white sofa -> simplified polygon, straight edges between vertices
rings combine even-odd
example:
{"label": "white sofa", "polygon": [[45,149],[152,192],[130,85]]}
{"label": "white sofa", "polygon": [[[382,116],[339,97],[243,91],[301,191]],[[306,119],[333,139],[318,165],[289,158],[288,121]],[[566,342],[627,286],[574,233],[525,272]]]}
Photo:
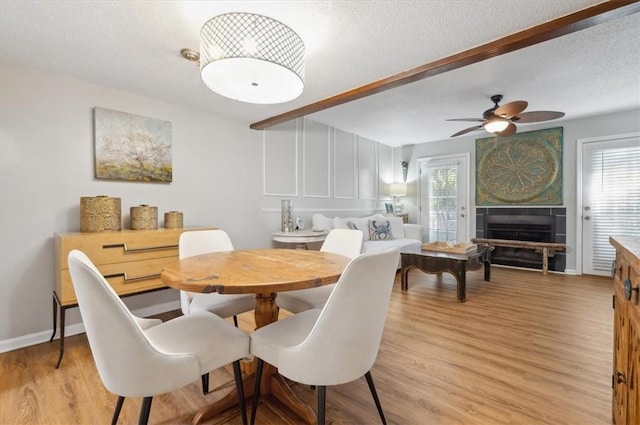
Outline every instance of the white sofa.
{"label": "white sofa", "polygon": [[320,230],[329,231],[335,228],[350,228],[359,230],[363,232],[363,240],[362,253],[394,247],[398,247],[401,252],[419,252],[422,243],[423,227],[417,224],[403,224],[401,217],[388,217],[381,214],[376,214],[371,216],[356,218],[358,217],[335,217],[333,218],[317,213],[312,216],[312,225],[314,230]]}

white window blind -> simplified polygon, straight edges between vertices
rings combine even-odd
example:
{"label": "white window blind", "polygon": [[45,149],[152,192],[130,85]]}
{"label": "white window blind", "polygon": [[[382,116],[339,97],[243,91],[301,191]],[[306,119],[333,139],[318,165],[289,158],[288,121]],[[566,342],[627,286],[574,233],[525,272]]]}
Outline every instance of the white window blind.
{"label": "white window blind", "polygon": [[594,149],[592,157],[593,177],[592,188],[593,198],[592,202],[593,250],[593,270],[610,271],[612,261],[615,259],[615,250],[609,243],[609,236],[621,236],[640,237],[640,145],[622,148]]}
{"label": "white window blind", "polygon": [[440,241],[457,241],[457,223],[456,219],[457,203],[457,165],[445,165],[427,167],[429,190],[428,194],[429,220],[429,242]]}

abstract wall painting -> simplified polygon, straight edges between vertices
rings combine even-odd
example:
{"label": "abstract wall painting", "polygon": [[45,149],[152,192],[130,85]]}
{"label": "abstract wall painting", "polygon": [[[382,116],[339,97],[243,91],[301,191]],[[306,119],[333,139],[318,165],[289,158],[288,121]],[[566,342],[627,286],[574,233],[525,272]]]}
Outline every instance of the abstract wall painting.
{"label": "abstract wall painting", "polygon": [[97,179],[116,180],[142,182],[154,182],[167,183],[172,182],[171,135],[171,122],[97,107],[94,109],[95,147],[95,174]]}
{"label": "abstract wall painting", "polygon": [[559,127],[548,129],[519,133],[506,137],[490,137],[476,140],[476,205],[481,206],[510,205],[563,205],[562,180],[562,166],[563,128]]}

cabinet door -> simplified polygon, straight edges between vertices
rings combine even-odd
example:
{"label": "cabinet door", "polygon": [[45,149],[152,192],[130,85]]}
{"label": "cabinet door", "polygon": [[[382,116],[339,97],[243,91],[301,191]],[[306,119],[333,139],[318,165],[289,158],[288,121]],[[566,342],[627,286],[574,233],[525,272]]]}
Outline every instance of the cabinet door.
{"label": "cabinet door", "polygon": [[636,305],[628,304],[629,316],[629,361],[627,371],[627,388],[628,392],[627,407],[627,424],[640,424],[640,370],[638,370],[640,367],[640,308]]}
{"label": "cabinet door", "polygon": [[622,286],[617,273],[614,285],[615,295],[616,297],[614,315],[614,345],[613,368],[613,404],[612,402],[613,415],[615,424],[621,425],[626,424],[627,398],[627,392],[626,377],[628,354],[627,346],[628,334],[628,320],[626,311],[627,303],[624,297]]}

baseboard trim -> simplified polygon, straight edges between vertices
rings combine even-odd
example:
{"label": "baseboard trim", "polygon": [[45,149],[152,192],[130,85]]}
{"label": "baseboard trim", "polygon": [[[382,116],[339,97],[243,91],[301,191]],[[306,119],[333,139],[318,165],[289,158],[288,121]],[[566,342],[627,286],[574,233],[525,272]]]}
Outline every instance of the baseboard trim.
{"label": "baseboard trim", "polygon": [[[0,340],[0,353],[2,353],[39,344],[44,342],[48,342],[51,337],[52,329],[38,332],[4,340]],[[147,317],[153,315],[175,310],[180,308],[180,300],[145,307],[136,310],[132,313],[140,317]],[[85,332],[83,323],[77,323],[65,326],[65,337],[76,335]],[[59,331],[54,339],[59,339],[60,335]]]}

